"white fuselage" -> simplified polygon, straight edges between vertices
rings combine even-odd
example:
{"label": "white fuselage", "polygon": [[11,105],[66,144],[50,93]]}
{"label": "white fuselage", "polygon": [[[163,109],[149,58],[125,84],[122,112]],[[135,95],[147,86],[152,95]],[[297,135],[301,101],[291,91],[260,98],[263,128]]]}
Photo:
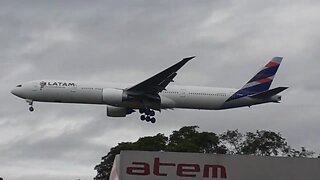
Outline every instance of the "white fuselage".
{"label": "white fuselage", "polygon": [[[137,109],[141,108],[141,104],[133,103],[126,103],[126,102],[114,104],[113,101],[109,101],[106,95],[107,89],[123,90],[131,86],[131,84],[107,83],[78,82],[70,81],[66,81],[48,80],[46,85],[41,85],[41,81],[31,81],[18,86],[12,91],[12,93],[22,98],[33,101],[46,102],[72,103],[95,104],[100,104]],[[212,110],[225,109],[245,106],[249,106],[273,101],[255,99],[248,97],[226,103],[226,100],[239,89],[204,87],[169,85],[166,89],[159,94],[161,101],[161,109],[181,108],[192,109],[201,109]],[[113,95],[109,95],[110,99],[112,99]]]}

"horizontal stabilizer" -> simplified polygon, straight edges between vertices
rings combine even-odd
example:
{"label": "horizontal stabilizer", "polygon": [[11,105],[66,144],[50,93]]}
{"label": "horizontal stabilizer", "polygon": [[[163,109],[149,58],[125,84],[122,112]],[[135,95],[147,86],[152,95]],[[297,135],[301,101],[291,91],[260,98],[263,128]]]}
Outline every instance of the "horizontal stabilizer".
{"label": "horizontal stabilizer", "polygon": [[278,87],[273,89],[272,89],[256,94],[249,96],[249,97],[261,99],[269,98],[275,95],[276,95],[281,92],[289,88],[287,87]]}

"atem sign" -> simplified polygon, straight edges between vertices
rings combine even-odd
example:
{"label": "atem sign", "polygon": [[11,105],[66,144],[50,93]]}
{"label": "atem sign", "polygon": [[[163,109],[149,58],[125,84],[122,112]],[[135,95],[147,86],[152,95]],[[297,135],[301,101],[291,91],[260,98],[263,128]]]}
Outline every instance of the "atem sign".
{"label": "atem sign", "polygon": [[169,167],[175,170],[176,176],[181,177],[188,177],[190,178],[200,176],[203,178],[215,179],[218,178],[227,178],[226,168],[224,166],[215,164],[206,164],[202,165],[195,163],[182,163],[166,162],[162,162],[160,158],[159,157],[155,157],[152,165],[147,162],[139,161],[135,161],[130,164],[132,165],[126,168],[126,172],[128,175],[137,176],[149,176],[152,174],[155,176],[168,176],[168,173],[166,171],[162,170],[164,167]]}
{"label": "atem sign", "polygon": [[192,153],[164,152],[136,151],[122,151],[119,155],[116,156],[109,180],[302,180],[313,180],[320,179],[320,173],[319,169],[320,165],[320,158],[301,158],[279,157],[246,156],[240,155],[222,155],[214,154]]}

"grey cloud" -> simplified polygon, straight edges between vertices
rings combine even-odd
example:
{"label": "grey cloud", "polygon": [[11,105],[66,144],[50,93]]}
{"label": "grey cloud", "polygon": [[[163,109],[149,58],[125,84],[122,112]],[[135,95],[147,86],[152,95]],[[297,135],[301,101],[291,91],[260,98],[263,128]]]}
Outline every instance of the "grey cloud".
{"label": "grey cloud", "polygon": [[[220,133],[228,129],[238,129],[242,132],[266,129],[281,132],[291,145],[297,148],[303,146],[319,152],[319,132],[315,127],[319,126],[318,78],[319,52],[319,2],[311,0],[302,2],[282,1],[270,1],[262,2],[249,0],[240,2],[226,1],[149,1],[107,1],[94,3],[86,1],[30,1],[26,3],[15,1],[1,1],[0,6],[0,98],[2,102],[0,106],[0,136],[5,138],[0,138],[0,175],[10,179],[44,179],[65,179],[88,178],[94,176],[93,168],[107,152],[109,148],[123,141],[136,141],[139,137],[161,133],[167,134],[185,125],[199,125],[201,130]],[[269,59],[275,56],[284,56],[284,60],[273,86],[287,86],[291,88],[283,93],[283,103],[224,111],[195,111],[185,110],[165,111],[157,115],[158,121],[156,125],[141,122],[137,113],[123,119],[105,117],[105,106],[48,104],[44,103],[35,103],[36,111],[32,114],[28,113],[26,103],[10,94],[10,89],[20,82],[37,79],[56,79],[134,82],[139,82],[186,56],[196,55],[197,57],[181,70],[176,78],[176,84],[183,84],[230,87],[240,87]],[[19,176],[13,172],[23,170],[27,166],[26,171]],[[68,173],[61,167],[67,167]],[[49,169],[43,165],[48,163]]]}

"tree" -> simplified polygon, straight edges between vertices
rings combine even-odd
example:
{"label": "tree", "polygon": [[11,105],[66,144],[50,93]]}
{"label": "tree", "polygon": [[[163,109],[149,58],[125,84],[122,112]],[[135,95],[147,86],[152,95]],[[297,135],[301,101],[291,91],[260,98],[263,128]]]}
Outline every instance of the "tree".
{"label": "tree", "polygon": [[[297,150],[294,149],[289,146],[287,150],[286,156],[287,155],[289,157],[314,157],[315,152],[307,150],[305,147],[301,147],[301,151]],[[317,158],[320,158],[320,154],[319,157]]]}
{"label": "tree", "polygon": [[94,180],[102,180],[109,179],[110,174],[115,157],[115,155],[120,153],[121,150],[134,150],[131,142],[124,142],[120,143],[116,146],[112,148],[111,149],[109,153],[106,156],[102,157],[102,162],[98,165],[96,165],[94,169],[97,171],[97,174]]}
{"label": "tree", "polygon": [[126,142],[120,143],[116,146],[112,148],[111,149],[110,151],[106,156],[102,157],[102,162],[94,168],[97,172],[97,176],[93,179],[98,180],[104,180],[108,178],[109,178],[113,163],[116,155],[119,154],[121,150],[133,150],[154,151],[164,151],[166,148],[166,146],[168,139],[164,134],[158,134],[155,136],[146,137],[138,138],[140,139],[136,142],[132,143],[133,142]]}
{"label": "tree", "polygon": [[287,144],[284,138],[283,139],[281,135],[282,134],[269,131],[268,131],[262,130],[264,131],[256,131],[256,133],[252,133],[250,132],[246,133],[246,138],[242,144],[241,151],[242,154],[253,155],[257,155],[268,156],[272,155],[276,156],[280,153],[285,153],[287,148]]}
{"label": "tree", "polygon": [[220,139],[223,144],[228,147],[228,154],[241,154],[241,151],[243,143],[243,135],[236,130],[226,130],[228,131],[224,133],[219,136]]}
{"label": "tree", "polygon": [[173,131],[172,135],[170,135],[169,142],[167,146],[167,151],[178,152],[188,152],[209,153],[226,153],[226,148],[223,146],[219,146],[219,138],[215,133],[207,132],[203,132],[199,133],[196,129],[200,127],[196,126],[188,126],[182,128],[178,131]]}
{"label": "tree", "polygon": [[168,141],[168,138],[163,134],[158,133],[160,134],[155,135],[157,136],[139,138],[139,140],[131,145],[134,147],[132,148],[136,150],[153,151],[165,151],[166,149],[166,145]]}
{"label": "tree", "polygon": [[184,127],[182,128],[178,131],[173,131],[172,135],[170,135],[169,142],[167,149],[168,151],[183,152],[197,152],[199,151],[199,147],[196,146],[192,141],[193,141],[192,139],[197,133],[196,128],[198,128],[198,126],[187,126],[189,127]]}

